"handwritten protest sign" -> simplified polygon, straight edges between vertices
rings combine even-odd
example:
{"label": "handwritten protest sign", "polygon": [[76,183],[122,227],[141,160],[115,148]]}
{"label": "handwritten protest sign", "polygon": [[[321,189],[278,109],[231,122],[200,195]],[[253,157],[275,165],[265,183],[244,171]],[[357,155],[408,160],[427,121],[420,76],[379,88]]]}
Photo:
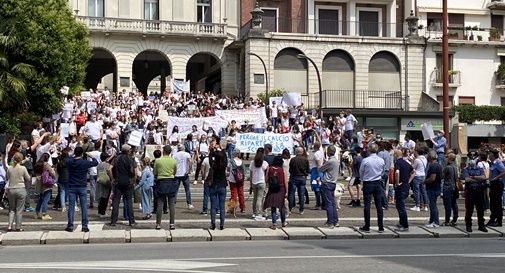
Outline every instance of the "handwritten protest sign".
{"label": "handwritten protest sign", "polygon": [[283,149],[287,148],[291,151],[293,148],[293,140],[291,134],[266,134],[250,133],[245,134],[237,134],[237,142],[236,146],[241,152],[248,153],[255,153],[258,148],[262,147],[266,144],[271,144],[273,149],[271,153],[278,154],[282,154]]}
{"label": "handwritten protest sign", "polygon": [[283,98],[284,97],[269,97],[269,105],[272,106],[274,101],[275,101],[277,106],[281,105]]}
{"label": "handwritten protest sign", "polygon": [[153,160],[155,159],[153,154],[154,152],[154,151],[158,150],[162,151],[162,145],[145,145],[145,156]]}
{"label": "handwritten protest sign", "polygon": [[435,137],[432,124],[430,123],[423,123],[421,126],[421,128],[424,140],[426,140],[431,139]]}
{"label": "handwritten protest sign", "polygon": [[136,130],[131,132],[128,142],[129,145],[138,147],[140,146],[143,135],[142,131],[141,131]]}
{"label": "handwritten protest sign", "polygon": [[192,130],[192,126],[195,124],[200,131],[203,127],[205,131],[208,127],[212,127],[217,134],[221,129],[228,127],[228,122],[222,118],[216,116],[212,117],[196,118],[188,118],[174,117],[170,116],[168,119],[167,128],[167,134],[170,135],[174,127],[177,126],[179,130],[180,137],[186,137]]}
{"label": "handwritten protest sign", "polygon": [[90,100],[91,98],[91,92],[89,91],[82,91],[80,94],[82,99],[86,101],[86,100]]}
{"label": "handwritten protest sign", "polygon": [[264,108],[250,109],[246,109],[224,110],[217,110],[215,114],[223,118],[230,123],[232,120],[236,120],[237,125],[241,125],[246,124],[246,120],[250,124],[252,124],[260,128],[262,125],[267,123],[266,113]]}
{"label": "handwritten protest sign", "polygon": [[60,135],[65,138],[67,138],[69,135],[69,124],[67,123],[61,123],[60,126]]}

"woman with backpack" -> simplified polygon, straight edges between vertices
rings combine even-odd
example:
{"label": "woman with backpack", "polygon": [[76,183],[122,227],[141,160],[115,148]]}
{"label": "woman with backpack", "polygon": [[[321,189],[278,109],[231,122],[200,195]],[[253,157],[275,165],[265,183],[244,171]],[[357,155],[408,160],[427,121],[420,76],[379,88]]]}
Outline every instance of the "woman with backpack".
{"label": "woman with backpack", "polygon": [[259,148],[256,152],[254,160],[250,165],[250,188],[249,193],[253,195],[253,204],[252,202],[253,209],[253,213],[252,217],[258,220],[264,220],[261,203],[262,204],[265,191],[265,173],[268,167],[268,163],[264,159],[263,149]]}
{"label": "woman with backpack", "polygon": [[[232,154],[232,159],[228,163],[228,169],[230,170],[228,178],[227,177],[230,188],[231,199],[237,202],[237,200],[242,214],[245,210],[244,185],[245,164],[240,158],[241,153],[239,149],[235,149]],[[242,174],[237,175],[240,171]]]}
{"label": "woman with backpack", "polygon": [[269,168],[268,166],[267,175],[268,178],[266,182],[267,188],[268,189],[263,207],[264,210],[271,207],[272,226],[269,228],[275,230],[277,226],[277,209],[279,209],[281,219],[282,227],[286,227],[288,224],[286,221],[286,215],[285,198],[287,198],[287,181],[285,178],[284,167],[283,169],[284,160],[282,156],[275,156],[272,164]]}
{"label": "woman with backpack", "polygon": [[39,194],[39,197],[35,211],[36,211],[36,217],[41,219],[45,221],[52,220],[51,216],[47,214],[48,208],[48,203],[52,195],[52,189],[55,183],[55,178],[56,174],[53,168],[49,164],[50,156],[48,153],[44,153],[34,167],[34,173],[36,177],[36,190]]}
{"label": "woman with backpack", "polygon": [[208,177],[209,181],[209,189],[211,204],[211,225],[210,229],[213,230],[216,228],[216,217],[218,208],[220,212],[220,225],[219,229],[222,230],[224,229],[225,214],[225,205],[227,181],[226,180],[226,169],[228,164],[227,160],[227,156],[225,152],[221,150],[218,150],[210,154],[210,160],[211,170]]}
{"label": "woman with backpack", "polygon": [[98,200],[98,214],[100,218],[107,218],[106,211],[112,187],[111,185],[112,179],[112,165],[108,162],[109,156],[107,153],[100,153],[100,162],[97,167],[97,174],[96,197]]}

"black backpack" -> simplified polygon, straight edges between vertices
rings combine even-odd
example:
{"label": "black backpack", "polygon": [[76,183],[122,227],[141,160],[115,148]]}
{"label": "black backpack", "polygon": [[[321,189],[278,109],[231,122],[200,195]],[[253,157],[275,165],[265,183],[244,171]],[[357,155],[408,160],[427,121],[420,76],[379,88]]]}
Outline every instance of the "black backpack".
{"label": "black backpack", "polygon": [[272,193],[277,193],[279,192],[281,187],[280,184],[280,180],[279,175],[277,170],[276,169],[273,173],[273,175],[270,175],[268,178],[268,191]]}

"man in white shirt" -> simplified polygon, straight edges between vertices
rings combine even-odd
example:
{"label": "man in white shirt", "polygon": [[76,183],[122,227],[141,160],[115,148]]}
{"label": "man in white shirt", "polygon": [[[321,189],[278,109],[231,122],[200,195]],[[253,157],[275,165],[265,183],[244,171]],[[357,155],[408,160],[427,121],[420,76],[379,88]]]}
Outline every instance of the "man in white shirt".
{"label": "man in white shirt", "polygon": [[273,127],[276,128],[278,123],[278,106],[276,105],[276,101],[273,101],[271,106],[270,104],[269,108],[270,116],[272,124]]}
{"label": "man in white shirt", "polygon": [[101,123],[96,120],[96,116],[97,115],[93,114],[91,116],[91,120],[86,122],[85,126],[84,127],[84,131],[86,135],[90,136],[91,140],[94,142],[100,141],[102,138],[103,133],[103,129]]}
{"label": "man in white shirt", "polygon": [[173,156],[177,163],[176,170],[175,179],[179,180],[179,187],[181,182],[184,187],[186,195],[186,202],[190,210],[194,208],[193,204],[192,206],[191,197],[189,175],[192,169],[192,164],[191,155],[187,152],[185,150],[184,144],[179,143],[177,147],[178,151]]}
{"label": "man in white shirt", "polygon": [[407,149],[412,152],[414,151],[416,145],[414,141],[411,139],[411,135],[408,133],[406,133],[404,140],[405,138],[404,148]]}
{"label": "man in white shirt", "polygon": [[42,128],[42,123],[40,122],[38,122],[35,126],[31,133],[32,139],[32,143],[35,143],[40,137],[40,131]]}
{"label": "man in white shirt", "polygon": [[347,110],[346,113],[344,128],[345,133],[348,139],[351,140],[352,140],[354,132],[354,128],[357,123],[357,119],[352,114],[350,110]]}

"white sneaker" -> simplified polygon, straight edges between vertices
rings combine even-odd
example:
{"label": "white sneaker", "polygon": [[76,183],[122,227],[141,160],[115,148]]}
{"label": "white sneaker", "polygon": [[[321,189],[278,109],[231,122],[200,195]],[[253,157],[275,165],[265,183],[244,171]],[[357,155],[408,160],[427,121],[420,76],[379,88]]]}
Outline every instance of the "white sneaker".
{"label": "white sneaker", "polygon": [[193,183],[193,185],[197,185],[198,181],[196,179]]}
{"label": "white sneaker", "polygon": [[203,180],[202,179],[201,184],[204,184],[206,182]]}
{"label": "white sneaker", "polygon": [[189,204],[188,207],[188,209],[194,209],[194,206],[191,204]]}
{"label": "white sneaker", "polygon": [[440,226],[434,223],[429,223],[431,224],[428,224],[424,227],[431,228],[437,228]]}
{"label": "white sneaker", "polygon": [[421,209],[417,206],[415,206],[409,209],[412,211],[416,211],[419,212],[420,210]]}
{"label": "white sneaker", "polygon": [[344,180],[346,181],[350,181],[351,179],[351,177],[348,177]]}
{"label": "white sneaker", "polygon": [[256,215],[254,214],[252,214],[252,218],[256,218]]}
{"label": "white sneaker", "polygon": [[424,211],[429,211],[428,207],[424,207]]}
{"label": "white sneaker", "polygon": [[79,212],[80,211],[79,207],[76,206],[75,208],[75,212]]}

